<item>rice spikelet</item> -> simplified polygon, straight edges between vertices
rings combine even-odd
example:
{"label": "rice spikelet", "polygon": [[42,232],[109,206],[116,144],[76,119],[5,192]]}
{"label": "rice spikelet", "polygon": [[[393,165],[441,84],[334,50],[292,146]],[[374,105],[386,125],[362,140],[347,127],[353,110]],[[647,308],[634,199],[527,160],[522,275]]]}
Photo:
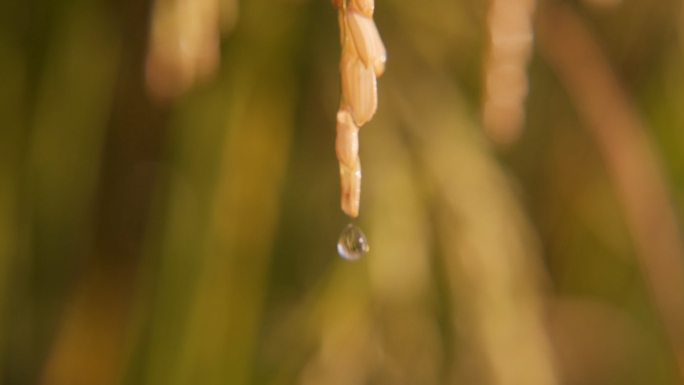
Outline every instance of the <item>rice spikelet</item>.
{"label": "rice spikelet", "polygon": [[347,11],[347,23],[359,56],[364,65],[367,67],[375,61],[377,54],[375,45],[374,32],[376,29],[374,20],[357,12],[350,8]]}
{"label": "rice spikelet", "polygon": [[360,202],[361,181],[362,175],[360,162],[357,158],[353,168],[351,168],[344,164],[340,163],[341,195],[341,207],[343,212],[352,217],[358,217]]}
{"label": "rice spikelet", "polygon": [[357,126],[361,127],[373,117],[377,108],[377,82],[374,68],[370,67],[368,68],[352,54],[343,54],[341,65],[342,84],[344,100],[348,103],[353,119]]}
{"label": "rice spikelet", "polygon": [[358,160],[358,150],[359,146],[358,137],[359,128],[355,125],[351,116],[347,109],[343,108],[337,113],[337,126],[336,149],[337,157],[340,163],[352,168]]}

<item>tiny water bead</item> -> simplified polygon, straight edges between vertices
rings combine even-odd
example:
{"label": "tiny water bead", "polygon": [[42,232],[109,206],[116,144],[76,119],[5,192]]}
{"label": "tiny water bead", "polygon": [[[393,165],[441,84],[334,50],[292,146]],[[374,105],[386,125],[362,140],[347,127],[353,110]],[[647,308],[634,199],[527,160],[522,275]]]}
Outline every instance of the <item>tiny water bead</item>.
{"label": "tiny water bead", "polygon": [[357,260],[367,253],[369,250],[369,246],[366,237],[360,228],[352,223],[350,223],[342,232],[339,238],[337,245],[338,254],[343,258],[349,260]]}

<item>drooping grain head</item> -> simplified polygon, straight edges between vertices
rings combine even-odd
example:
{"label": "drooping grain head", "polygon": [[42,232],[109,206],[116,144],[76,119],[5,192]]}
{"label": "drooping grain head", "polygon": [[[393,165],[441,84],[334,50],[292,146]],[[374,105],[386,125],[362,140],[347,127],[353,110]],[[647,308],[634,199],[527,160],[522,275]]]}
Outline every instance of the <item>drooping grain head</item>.
{"label": "drooping grain head", "polygon": [[338,8],[338,19],[342,51],[340,63],[342,94],[341,106],[337,116],[336,152],[340,165],[341,191],[341,206],[343,211],[352,217],[358,216],[360,197],[361,172],[358,154],[359,140],[358,136],[359,128],[370,120],[375,114],[378,102],[377,95],[377,77],[384,73],[387,53],[372,16],[374,11],[374,0],[332,0],[333,5]]}

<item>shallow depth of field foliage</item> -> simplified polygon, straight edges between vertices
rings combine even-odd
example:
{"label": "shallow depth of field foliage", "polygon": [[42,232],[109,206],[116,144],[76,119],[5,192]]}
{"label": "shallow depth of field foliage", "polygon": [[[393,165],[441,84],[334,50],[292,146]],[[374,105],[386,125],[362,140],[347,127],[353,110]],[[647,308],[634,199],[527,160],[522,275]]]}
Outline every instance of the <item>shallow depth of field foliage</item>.
{"label": "shallow depth of field foliage", "polygon": [[684,385],[684,2],[677,0],[537,0],[532,17],[534,35],[522,79],[524,120],[518,131],[503,138],[488,129],[482,112],[487,99],[491,2],[478,0],[376,0],[375,19],[388,51],[387,71],[378,82],[378,114],[359,132],[363,178],[359,224],[368,237],[370,252],[358,262],[345,261],[336,255],[337,236],[350,221],[341,211],[338,163],[335,154],[335,118],[340,96],[339,67],[340,45],[336,11],[328,0],[242,0],[219,16],[234,24],[220,30],[220,61],[214,71],[171,96],[155,97],[144,80],[153,0],[0,0],[0,384],[89,385],[302,385],[423,384],[504,385]]}

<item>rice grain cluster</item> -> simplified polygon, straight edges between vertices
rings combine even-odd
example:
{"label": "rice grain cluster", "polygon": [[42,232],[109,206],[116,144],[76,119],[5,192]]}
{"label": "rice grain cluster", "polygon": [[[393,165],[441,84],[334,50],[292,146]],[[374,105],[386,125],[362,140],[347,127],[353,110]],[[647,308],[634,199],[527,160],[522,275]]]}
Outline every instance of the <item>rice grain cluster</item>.
{"label": "rice grain cluster", "polygon": [[374,7],[374,0],[332,0],[333,5],[338,9],[338,20],[340,28],[342,51],[340,65],[342,96],[337,117],[336,151],[340,166],[341,192],[341,209],[351,217],[358,217],[360,199],[361,169],[358,153],[359,145],[358,136],[359,128],[369,121],[376,112],[378,100],[377,95],[377,79],[384,72],[386,60],[386,50],[373,19]]}

